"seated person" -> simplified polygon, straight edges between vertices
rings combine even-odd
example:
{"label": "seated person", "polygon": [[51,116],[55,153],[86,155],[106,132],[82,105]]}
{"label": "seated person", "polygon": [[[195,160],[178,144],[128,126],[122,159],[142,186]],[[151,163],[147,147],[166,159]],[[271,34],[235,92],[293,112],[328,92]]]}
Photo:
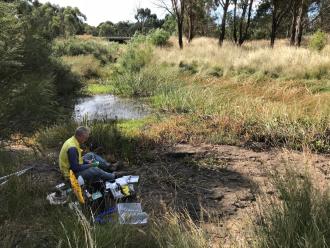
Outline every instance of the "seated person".
{"label": "seated person", "polygon": [[69,170],[72,170],[77,178],[81,176],[88,182],[93,182],[97,181],[101,179],[104,180],[113,181],[115,178],[115,174],[104,171],[110,169],[110,164],[108,163],[99,156],[93,153],[88,153],[84,156],[82,156],[82,150],[79,146],[83,144],[88,140],[90,132],[89,128],[81,126],[76,129],[74,136],[65,141],[61,149],[59,157],[59,163],[60,169],[65,178],[68,179],[69,177]]}

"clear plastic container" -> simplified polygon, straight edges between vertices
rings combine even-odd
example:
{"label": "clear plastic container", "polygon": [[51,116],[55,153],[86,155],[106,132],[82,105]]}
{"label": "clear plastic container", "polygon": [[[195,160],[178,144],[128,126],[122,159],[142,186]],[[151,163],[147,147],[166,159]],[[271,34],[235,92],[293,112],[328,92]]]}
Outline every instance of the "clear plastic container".
{"label": "clear plastic container", "polygon": [[148,221],[148,214],[142,211],[142,208],[140,203],[119,203],[117,204],[119,219],[119,223],[122,224],[146,224]]}

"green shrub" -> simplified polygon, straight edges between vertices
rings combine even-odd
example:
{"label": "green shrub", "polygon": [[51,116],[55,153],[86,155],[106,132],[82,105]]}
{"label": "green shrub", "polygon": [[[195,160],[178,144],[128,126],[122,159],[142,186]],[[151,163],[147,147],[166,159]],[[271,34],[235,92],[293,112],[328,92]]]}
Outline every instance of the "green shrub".
{"label": "green shrub", "polygon": [[7,3],[2,1],[0,4],[0,12],[2,28],[0,32],[1,39],[0,44],[0,80],[3,85],[0,95],[1,100],[0,113],[0,129],[7,134],[11,132],[24,132],[33,131],[44,124],[50,124],[67,113],[67,107],[70,107],[75,94],[80,90],[81,85],[78,79],[73,75],[69,69],[51,56],[52,52],[51,47],[52,39],[43,32],[44,28],[37,16],[31,13],[32,9],[27,5],[23,8],[26,2],[19,1],[14,4]]}
{"label": "green shrub", "polygon": [[140,71],[151,59],[153,51],[151,47],[148,43],[140,43],[140,40],[137,39],[141,36],[138,36],[138,38],[132,40],[127,46],[126,50],[118,60],[119,70],[119,72],[124,72],[126,71],[130,73],[135,73]]}
{"label": "green shrub", "polygon": [[258,243],[258,247],[289,247],[329,247],[330,243],[330,205],[329,190],[323,193],[312,185],[312,181],[309,175],[300,175],[292,170],[288,170],[285,176],[276,175],[274,179],[274,183],[278,192],[280,201],[273,199],[268,202],[263,201],[259,218],[261,222],[256,231]]}
{"label": "green shrub", "polygon": [[317,32],[313,34],[309,42],[309,47],[314,50],[320,51],[326,46],[327,42],[327,34],[324,32],[320,30],[317,31]]}
{"label": "green shrub", "polygon": [[15,81],[15,84],[10,85],[8,88],[13,89],[2,100],[2,106],[0,106],[1,117],[0,126],[3,132],[9,133],[13,130],[23,132],[30,132],[46,124],[51,124],[70,113],[75,97],[74,96],[78,94],[81,88],[81,84],[77,77],[72,74],[70,70],[59,62],[55,62],[50,65],[49,71],[41,72],[39,73],[35,72],[25,73],[25,75]]}
{"label": "green shrub", "polygon": [[157,29],[153,31],[148,35],[150,40],[153,45],[158,46],[165,46],[167,44],[170,37],[170,35],[167,31],[157,28],[159,29]]}
{"label": "green shrub", "polygon": [[71,100],[75,100],[72,97],[80,93],[80,91],[82,88],[82,83],[78,77],[74,74],[71,71],[70,67],[61,61],[61,60],[54,58],[52,60],[52,67],[56,92],[58,96],[59,101],[65,106],[69,107],[72,105],[68,102],[68,98],[71,98]]}
{"label": "green shrub", "polygon": [[164,24],[163,24],[162,28],[166,31],[171,35],[175,35],[177,32],[177,25],[175,16],[171,15],[166,15]]}
{"label": "green shrub", "polygon": [[57,109],[56,92],[52,75],[30,73],[25,75],[15,83],[19,86],[8,95],[6,101],[1,103],[4,105],[0,107],[2,117],[0,125],[4,129],[20,131],[30,131],[39,126],[45,124],[52,122],[57,116]]}
{"label": "green shrub", "polygon": [[16,18],[17,14],[17,4],[0,1],[0,27],[1,25],[0,34],[1,39],[0,42],[0,77],[2,82],[6,81],[16,75],[22,65],[22,48],[24,40],[21,38],[23,29],[20,20]]}

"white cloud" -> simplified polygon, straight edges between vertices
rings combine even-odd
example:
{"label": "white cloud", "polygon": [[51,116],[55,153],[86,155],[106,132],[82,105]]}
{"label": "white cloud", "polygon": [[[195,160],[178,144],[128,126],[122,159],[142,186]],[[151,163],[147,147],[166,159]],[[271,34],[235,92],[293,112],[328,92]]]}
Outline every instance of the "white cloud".
{"label": "white cloud", "polygon": [[42,3],[49,2],[63,7],[67,6],[78,7],[82,13],[87,16],[87,23],[96,26],[100,23],[108,20],[115,23],[121,21],[134,21],[134,16],[138,7],[151,9],[152,13],[156,13],[159,18],[163,18],[166,13],[163,9],[156,7],[154,3],[158,0],[38,0]]}

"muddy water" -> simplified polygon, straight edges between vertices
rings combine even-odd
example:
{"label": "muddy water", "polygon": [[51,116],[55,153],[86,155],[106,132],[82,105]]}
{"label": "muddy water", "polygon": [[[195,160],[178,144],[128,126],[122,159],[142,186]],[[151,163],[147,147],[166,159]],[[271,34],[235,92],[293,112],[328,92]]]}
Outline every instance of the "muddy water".
{"label": "muddy water", "polygon": [[142,118],[148,115],[150,111],[147,106],[140,101],[132,99],[125,98],[121,98],[113,95],[95,95],[95,96],[80,98],[75,106],[74,111],[74,117],[76,121],[82,121],[84,117],[89,120],[102,119],[137,119]]}

